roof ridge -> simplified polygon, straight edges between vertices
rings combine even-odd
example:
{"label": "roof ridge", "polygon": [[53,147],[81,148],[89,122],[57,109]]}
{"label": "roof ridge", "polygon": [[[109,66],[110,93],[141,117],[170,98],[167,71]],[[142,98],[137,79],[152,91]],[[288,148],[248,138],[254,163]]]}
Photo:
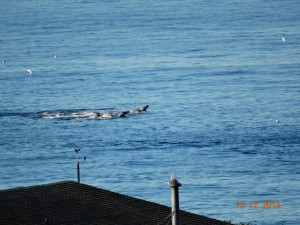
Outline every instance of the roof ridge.
{"label": "roof ridge", "polygon": [[60,181],[49,183],[39,184],[35,184],[28,186],[13,187],[11,188],[5,189],[1,189],[0,192],[12,191],[19,190],[24,190],[34,188],[49,186],[58,185],[56,184],[72,183],[77,183],[77,182],[69,180],[63,180],[65,181]]}

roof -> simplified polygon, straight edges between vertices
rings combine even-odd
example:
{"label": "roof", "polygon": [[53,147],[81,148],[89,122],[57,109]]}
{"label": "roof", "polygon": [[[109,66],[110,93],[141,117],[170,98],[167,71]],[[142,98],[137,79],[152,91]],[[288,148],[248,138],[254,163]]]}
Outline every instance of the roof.
{"label": "roof", "polygon": [[[60,182],[22,188],[2,190],[0,192],[0,225],[7,225],[41,225],[110,225],[162,225],[169,223],[169,218],[164,221],[171,213],[171,208],[166,206],[151,202],[131,197],[95,187],[71,181]],[[184,211],[180,211],[180,224],[183,225],[226,225],[228,223]]]}

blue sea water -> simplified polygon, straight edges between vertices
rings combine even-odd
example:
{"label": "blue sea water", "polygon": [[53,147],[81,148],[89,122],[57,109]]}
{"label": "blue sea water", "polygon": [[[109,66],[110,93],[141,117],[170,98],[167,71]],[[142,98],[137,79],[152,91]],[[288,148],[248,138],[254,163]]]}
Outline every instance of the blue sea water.
{"label": "blue sea water", "polygon": [[[67,180],[76,180],[76,157],[74,149],[80,148],[80,158],[87,156],[87,161],[81,160],[81,182],[166,205],[170,205],[170,194],[168,181],[173,171],[181,184],[180,192],[180,205],[181,209],[222,220],[268,225],[275,224],[295,225],[300,223],[300,43],[300,3],[295,0],[280,1],[276,0],[217,1],[191,0],[183,1],[75,0],[26,1],[2,0],[0,8],[0,182],[0,189],[4,189]],[[75,116],[83,113],[130,110],[147,104],[151,105],[146,112],[113,119],[97,120]],[[264,200],[280,202],[280,208],[263,208]],[[250,201],[259,201],[256,209],[249,206]],[[236,208],[236,201],[244,203],[244,208]]]}

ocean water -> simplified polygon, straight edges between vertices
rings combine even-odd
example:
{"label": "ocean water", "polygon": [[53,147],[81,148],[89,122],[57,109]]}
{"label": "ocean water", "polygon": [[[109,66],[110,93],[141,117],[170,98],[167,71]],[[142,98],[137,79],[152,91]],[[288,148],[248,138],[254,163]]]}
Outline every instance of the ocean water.
{"label": "ocean water", "polygon": [[[102,188],[170,206],[170,193],[168,182],[172,171],[182,186],[180,190],[180,209],[222,220],[269,225],[278,224],[295,225],[300,223],[300,16],[300,3],[294,0],[205,1],[201,0],[171,1],[87,0],[13,1],[3,0],[0,9],[0,175],[0,189],[40,184],[65,180],[76,180],[76,155],[74,149],[80,148],[81,182]],[[144,113],[131,113],[122,118],[115,116],[111,119],[93,119],[90,114],[131,110],[148,104],[149,108]]]}

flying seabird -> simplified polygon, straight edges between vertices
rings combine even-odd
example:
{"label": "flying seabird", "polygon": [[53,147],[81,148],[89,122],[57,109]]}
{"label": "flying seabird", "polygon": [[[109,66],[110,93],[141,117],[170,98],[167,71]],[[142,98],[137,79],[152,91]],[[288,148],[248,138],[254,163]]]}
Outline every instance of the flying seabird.
{"label": "flying seabird", "polygon": [[32,74],[32,70],[31,69],[27,69],[27,71],[29,74],[30,76]]}

